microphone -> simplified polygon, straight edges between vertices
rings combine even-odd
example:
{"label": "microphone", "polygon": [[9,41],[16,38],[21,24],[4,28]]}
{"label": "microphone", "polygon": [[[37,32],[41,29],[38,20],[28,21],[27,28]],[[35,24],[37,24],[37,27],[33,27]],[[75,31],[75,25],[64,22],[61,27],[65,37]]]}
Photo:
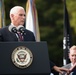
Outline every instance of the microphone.
{"label": "microphone", "polygon": [[21,36],[18,32],[18,29],[15,27],[11,25],[9,27],[9,31],[15,33],[18,40],[18,41],[22,41],[22,37],[23,37],[21,33]]}
{"label": "microphone", "polygon": [[11,25],[9,27],[9,31],[12,32],[17,33],[17,31],[16,27],[15,27]]}
{"label": "microphone", "polygon": [[23,41],[24,39],[23,35],[25,34],[25,33],[24,29],[25,30],[24,26],[20,25],[17,27],[19,39],[19,41]]}
{"label": "microphone", "polygon": [[17,27],[17,30],[22,33],[24,34],[24,30],[25,30],[24,26],[21,25]]}
{"label": "microphone", "polygon": [[16,27],[13,27],[11,30],[12,32],[17,33],[17,31]]}

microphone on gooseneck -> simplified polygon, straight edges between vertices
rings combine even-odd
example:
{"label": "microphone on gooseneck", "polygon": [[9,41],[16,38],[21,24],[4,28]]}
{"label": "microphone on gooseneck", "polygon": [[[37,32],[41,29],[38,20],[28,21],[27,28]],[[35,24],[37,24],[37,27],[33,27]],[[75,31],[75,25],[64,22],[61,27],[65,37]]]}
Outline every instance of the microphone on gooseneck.
{"label": "microphone on gooseneck", "polygon": [[24,30],[25,30],[24,26],[21,25],[17,27],[17,29],[20,33],[24,34],[25,33]]}
{"label": "microphone on gooseneck", "polygon": [[15,27],[11,25],[9,27],[9,31],[15,33],[17,33],[17,31],[16,27]]}
{"label": "microphone on gooseneck", "polygon": [[17,31],[16,27],[13,27],[11,30],[12,32],[17,33]]}
{"label": "microphone on gooseneck", "polygon": [[19,30],[15,29],[17,28],[11,25],[9,27],[9,31],[15,33],[16,36],[19,41],[19,37],[17,31]]}
{"label": "microphone on gooseneck", "polygon": [[23,41],[24,39],[25,30],[24,32],[25,29],[24,26],[20,25],[17,27],[18,33],[18,34],[20,41]]}

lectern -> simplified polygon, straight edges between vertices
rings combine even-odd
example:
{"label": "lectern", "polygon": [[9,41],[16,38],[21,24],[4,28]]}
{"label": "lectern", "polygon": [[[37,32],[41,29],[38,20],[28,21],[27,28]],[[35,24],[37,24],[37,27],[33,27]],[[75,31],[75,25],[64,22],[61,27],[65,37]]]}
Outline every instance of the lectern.
{"label": "lectern", "polygon": [[[50,65],[48,51],[47,44],[44,40],[44,42],[0,42],[0,74],[19,74],[23,75],[21,74],[30,75],[50,75]],[[22,65],[22,63],[24,64],[25,62],[25,64],[29,63],[31,65]],[[29,56],[28,52],[30,53],[31,51],[32,57],[30,54]],[[18,62],[19,63],[18,65],[14,63]],[[21,49],[20,52],[17,50]],[[13,56],[14,57],[16,58],[14,60]],[[16,54],[15,56],[12,55]],[[26,49],[25,50],[25,51],[22,50]],[[17,51],[17,53],[14,52]],[[29,60],[30,60],[30,62],[28,62]],[[31,60],[30,59],[32,59],[32,62]],[[27,59],[26,57],[27,55]],[[30,56],[30,58],[28,57]],[[17,61],[14,61],[15,60]],[[21,65],[23,66],[20,66]]]}

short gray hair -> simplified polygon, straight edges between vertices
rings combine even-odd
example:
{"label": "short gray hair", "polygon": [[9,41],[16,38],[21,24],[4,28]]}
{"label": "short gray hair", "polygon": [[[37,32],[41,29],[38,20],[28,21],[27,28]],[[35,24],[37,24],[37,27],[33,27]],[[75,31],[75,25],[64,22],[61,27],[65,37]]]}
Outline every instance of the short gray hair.
{"label": "short gray hair", "polygon": [[74,45],[69,49],[72,50],[76,50],[76,45]]}
{"label": "short gray hair", "polygon": [[17,11],[17,9],[23,9],[23,10],[25,9],[21,6],[14,6],[10,11],[10,15],[13,14],[15,14]]}

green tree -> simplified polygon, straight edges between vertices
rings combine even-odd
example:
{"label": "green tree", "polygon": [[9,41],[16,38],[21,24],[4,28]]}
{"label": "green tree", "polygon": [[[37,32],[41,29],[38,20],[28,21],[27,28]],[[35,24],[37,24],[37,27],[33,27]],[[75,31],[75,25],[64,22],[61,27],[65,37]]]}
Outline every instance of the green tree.
{"label": "green tree", "polygon": [[75,43],[76,39],[75,41],[76,35],[76,5],[75,7],[76,3],[76,0],[66,0],[66,3],[69,15],[69,20],[71,28],[72,40],[73,46],[75,44],[76,46],[76,41]]}

